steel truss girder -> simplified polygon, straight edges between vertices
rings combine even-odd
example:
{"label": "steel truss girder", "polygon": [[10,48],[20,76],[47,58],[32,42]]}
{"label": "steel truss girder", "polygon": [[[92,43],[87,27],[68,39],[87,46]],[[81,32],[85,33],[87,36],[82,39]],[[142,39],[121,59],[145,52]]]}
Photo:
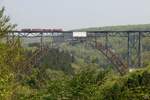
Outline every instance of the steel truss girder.
{"label": "steel truss girder", "polygon": [[[128,67],[136,66],[140,66],[141,68],[142,64],[142,39],[146,37],[150,37],[150,31],[99,31],[91,32],[93,31],[89,31],[88,30],[87,35],[86,39],[87,38],[97,39],[97,37],[103,37],[105,38],[104,42],[105,40],[105,45],[106,49],[108,49],[109,39],[109,37],[127,37],[128,48],[127,57]],[[38,37],[40,38],[41,50],[43,46],[43,37],[51,37],[53,38],[53,42],[58,42],[54,39],[60,37],[64,39],[65,39],[65,36],[71,36],[73,38],[72,34],[74,33],[71,31],[55,32],[49,32],[39,31],[41,32],[35,31],[28,32],[18,31],[11,31],[5,36],[12,38],[10,39],[14,39],[14,37],[18,37],[22,38],[20,37],[31,38]],[[133,55],[131,51],[133,50],[131,49],[136,49],[137,51],[137,62],[138,62],[137,64],[133,64],[132,61],[132,57]],[[134,40],[132,39],[131,39],[134,35],[137,36],[137,40],[136,46],[132,41]],[[134,45],[137,47],[135,47],[131,46]],[[134,34],[133,36],[131,35]]]}
{"label": "steel truss girder", "polygon": [[[41,32],[36,31],[38,32],[34,31],[29,32],[17,31],[12,31],[8,32],[8,34],[11,38],[11,36],[20,37],[29,37],[27,38],[36,37],[40,37],[42,33],[43,37],[54,37],[54,36],[58,37],[67,36],[71,34],[73,34],[73,32],[71,31],[55,32],[48,32],[40,31]],[[141,35],[142,33],[142,37],[150,37],[150,31],[99,31],[93,32],[92,31],[90,32],[91,31],[87,32],[87,37],[96,37],[94,36],[99,37],[105,37],[106,34],[108,34],[108,36],[119,37],[128,37],[128,33],[136,33],[138,34],[140,32]]]}

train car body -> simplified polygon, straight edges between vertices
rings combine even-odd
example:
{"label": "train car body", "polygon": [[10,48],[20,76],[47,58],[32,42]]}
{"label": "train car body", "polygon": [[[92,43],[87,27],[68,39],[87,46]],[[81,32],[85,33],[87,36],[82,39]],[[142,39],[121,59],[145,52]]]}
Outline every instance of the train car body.
{"label": "train car body", "polygon": [[44,30],[42,29],[30,29],[33,31],[39,31],[40,32]]}
{"label": "train car body", "polygon": [[28,28],[29,29],[21,29],[22,32],[30,32],[32,30]]}
{"label": "train car body", "polygon": [[62,32],[64,30],[60,29],[52,29],[53,32]]}
{"label": "train car body", "polygon": [[38,28],[40,29],[36,28],[38,29],[32,29],[29,28],[25,29],[21,29],[22,32],[62,32],[64,30],[62,29],[42,29]]}

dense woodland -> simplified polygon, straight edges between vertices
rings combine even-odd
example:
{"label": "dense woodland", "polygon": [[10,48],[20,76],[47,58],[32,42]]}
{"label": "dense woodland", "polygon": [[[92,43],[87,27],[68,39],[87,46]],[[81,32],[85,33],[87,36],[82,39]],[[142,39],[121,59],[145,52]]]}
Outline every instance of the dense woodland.
{"label": "dense woodland", "polygon": [[[144,68],[138,69],[123,76],[121,76],[113,69],[113,65],[109,64],[102,64],[108,62],[104,57],[102,60],[102,54],[96,51],[91,48],[81,48],[85,46],[81,44],[70,46],[64,44],[58,48],[51,48],[45,58],[41,60],[41,64],[37,66],[25,66],[24,63],[31,55],[32,49],[25,48],[21,45],[21,41],[18,39],[9,43],[3,43],[3,38],[6,33],[6,31],[14,29],[16,25],[10,23],[10,18],[4,15],[4,7],[0,11],[0,40],[1,38],[0,45],[0,100],[150,100],[150,64],[149,60],[150,50],[149,41],[147,38],[144,42],[145,49]],[[131,30],[137,29],[140,30],[150,29],[150,25],[141,25],[139,26],[128,26]],[[124,55],[124,50],[121,49],[117,51]],[[112,28],[113,30],[120,29],[119,25],[118,27]],[[126,29],[127,26],[124,27],[121,26],[122,29]],[[34,46],[33,44],[29,46]]]}

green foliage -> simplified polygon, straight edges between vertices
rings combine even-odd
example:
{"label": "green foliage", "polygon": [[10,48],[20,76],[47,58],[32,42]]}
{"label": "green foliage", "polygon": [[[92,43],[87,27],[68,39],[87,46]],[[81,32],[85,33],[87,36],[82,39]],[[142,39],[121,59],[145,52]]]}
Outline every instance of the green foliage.
{"label": "green foliage", "polygon": [[[21,48],[19,47],[20,45],[19,40],[17,40],[15,41],[14,42],[15,45],[14,45],[10,47],[9,48],[7,44],[4,44],[0,42],[0,99],[3,100],[7,100],[11,99],[11,95],[13,94],[13,91],[17,83],[16,81],[15,83],[16,73],[18,70],[17,66],[20,61],[23,60],[23,56],[21,56],[21,52],[22,52]],[[0,10],[0,40],[4,35],[5,33],[6,35],[6,32],[11,30],[17,25],[12,25],[10,22],[10,21],[9,17],[4,15],[4,8],[3,8],[1,9]]]}
{"label": "green foliage", "polygon": [[[116,73],[109,69],[105,68],[105,70],[99,66],[102,63],[106,63],[100,56],[102,55],[97,52],[98,51],[94,51],[90,48],[86,48],[87,50],[82,47],[86,45],[75,45],[74,47],[64,46],[60,49],[51,49],[48,54],[41,62],[44,62],[39,66],[34,67],[29,65],[28,67],[23,65],[25,60],[27,60],[30,55],[24,55],[28,52],[21,47],[20,39],[15,39],[12,46],[6,44],[0,43],[0,100],[150,100],[150,65],[149,67],[134,71],[124,76],[120,76]],[[3,36],[8,31],[10,30],[15,26],[9,23],[9,17],[4,16],[4,7],[0,11],[0,36]],[[147,52],[143,55],[147,55],[144,59],[149,59],[149,47],[145,44],[148,44],[149,46],[147,38],[144,42],[144,50]],[[103,29],[111,29],[109,30],[117,29],[122,30],[122,27],[107,27]],[[122,55],[125,55],[124,51],[121,47],[117,52],[121,52]],[[37,47],[40,45],[32,43],[31,47],[33,46]],[[148,60],[147,60],[145,66],[150,64]],[[117,41],[110,41],[116,45]],[[125,29],[130,29],[127,25]],[[131,29],[135,29],[134,25]],[[119,46],[122,45],[119,41]],[[112,43],[110,46],[114,46]],[[29,71],[30,73],[25,72]],[[116,40],[120,41],[120,39]],[[118,44],[116,47],[118,48]]]}
{"label": "green foliage", "polygon": [[[13,49],[14,48],[8,48],[5,44],[1,44],[0,57],[1,65],[1,69],[4,69],[1,71],[0,86],[1,90],[0,91],[1,95],[0,95],[2,99],[7,99],[9,100],[10,98],[14,100],[59,100],[57,99],[64,100],[142,100],[150,97],[149,93],[150,81],[150,71],[149,67],[144,69],[135,71],[126,75],[127,76],[119,76],[111,71],[112,70],[104,70],[97,67],[92,66],[92,64],[89,64],[89,66],[84,65],[83,68],[80,68],[80,71],[76,72],[76,74],[72,75],[66,75],[63,71],[59,71],[54,69],[52,71],[51,67],[46,67],[32,68],[32,73],[29,75],[23,74],[25,78],[19,80],[14,78],[20,74],[15,74],[23,68],[19,67],[18,69],[17,64],[18,62],[22,61],[22,49],[17,48]],[[51,51],[53,55],[54,54],[59,53],[56,49],[55,51]],[[9,63],[6,62],[8,58],[9,58]],[[69,56],[64,56],[63,60],[64,59]],[[51,60],[55,60],[53,59],[51,58]]]}
{"label": "green foliage", "polygon": [[73,69],[71,65],[72,61],[72,57],[68,52],[58,48],[54,49],[56,48],[53,49],[53,48],[49,50],[49,52],[42,61],[43,63],[43,65],[41,65],[52,69],[59,70],[61,70],[68,74],[73,74]]}
{"label": "green foliage", "polygon": [[9,17],[4,15],[4,11],[5,11],[4,7],[0,9],[0,39],[5,33],[6,35],[6,32],[11,30],[15,28],[17,26],[15,24],[11,24],[10,22],[10,18]]}
{"label": "green foliage", "polygon": [[[21,49],[16,47],[8,48],[7,45],[3,44],[0,43],[0,70],[1,68],[0,73],[0,94],[1,94],[0,96],[6,98],[4,97],[9,97],[9,95],[11,95],[13,87],[14,89],[15,84],[13,83],[15,80],[17,74],[21,69],[22,68],[18,67],[18,64],[22,61],[23,61],[24,58],[23,57],[21,54]],[[4,95],[5,94],[7,95]]]}

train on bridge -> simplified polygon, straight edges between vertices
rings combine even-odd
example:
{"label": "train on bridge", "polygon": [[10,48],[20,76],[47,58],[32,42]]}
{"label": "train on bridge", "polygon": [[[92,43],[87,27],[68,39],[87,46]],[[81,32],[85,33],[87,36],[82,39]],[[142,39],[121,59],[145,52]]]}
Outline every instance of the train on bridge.
{"label": "train on bridge", "polygon": [[[52,46],[54,46],[54,47],[62,43],[68,42],[68,43],[72,45],[78,43],[82,43],[84,42],[93,47],[97,49],[107,57],[116,67],[118,71],[122,74],[124,74],[128,69],[128,67],[132,67],[137,66],[141,67],[142,65],[142,42],[144,38],[148,39],[149,36],[150,38],[150,31],[84,31],[64,31],[61,29],[34,29],[28,28],[30,29],[24,29],[13,31],[8,31],[8,34],[6,34],[6,39],[7,43],[11,43],[11,41],[14,41],[15,37],[24,39],[25,38],[36,38],[39,40],[41,47],[42,48],[43,48],[44,40],[46,40],[47,37],[51,39],[52,41]],[[119,38],[123,37],[122,41],[124,38],[126,42],[124,43],[127,43],[125,47],[127,48],[127,55],[125,60],[127,60],[127,64],[123,62],[119,55],[115,53],[111,47],[109,47],[109,43],[113,40],[110,39],[117,39],[115,37]],[[136,56],[136,62],[131,62],[134,56]],[[136,51],[136,54],[131,52],[133,51],[132,50]],[[46,50],[48,49],[43,49]],[[101,38],[101,42],[100,40]]]}
{"label": "train on bridge", "polygon": [[62,32],[64,30],[60,28],[55,29],[57,28],[51,29],[39,29],[41,28],[37,29],[39,28],[35,29],[25,28],[27,29],[21,29],[22,32],[31,32],[36,31],[41,32],[45,31],[46,32]]}

